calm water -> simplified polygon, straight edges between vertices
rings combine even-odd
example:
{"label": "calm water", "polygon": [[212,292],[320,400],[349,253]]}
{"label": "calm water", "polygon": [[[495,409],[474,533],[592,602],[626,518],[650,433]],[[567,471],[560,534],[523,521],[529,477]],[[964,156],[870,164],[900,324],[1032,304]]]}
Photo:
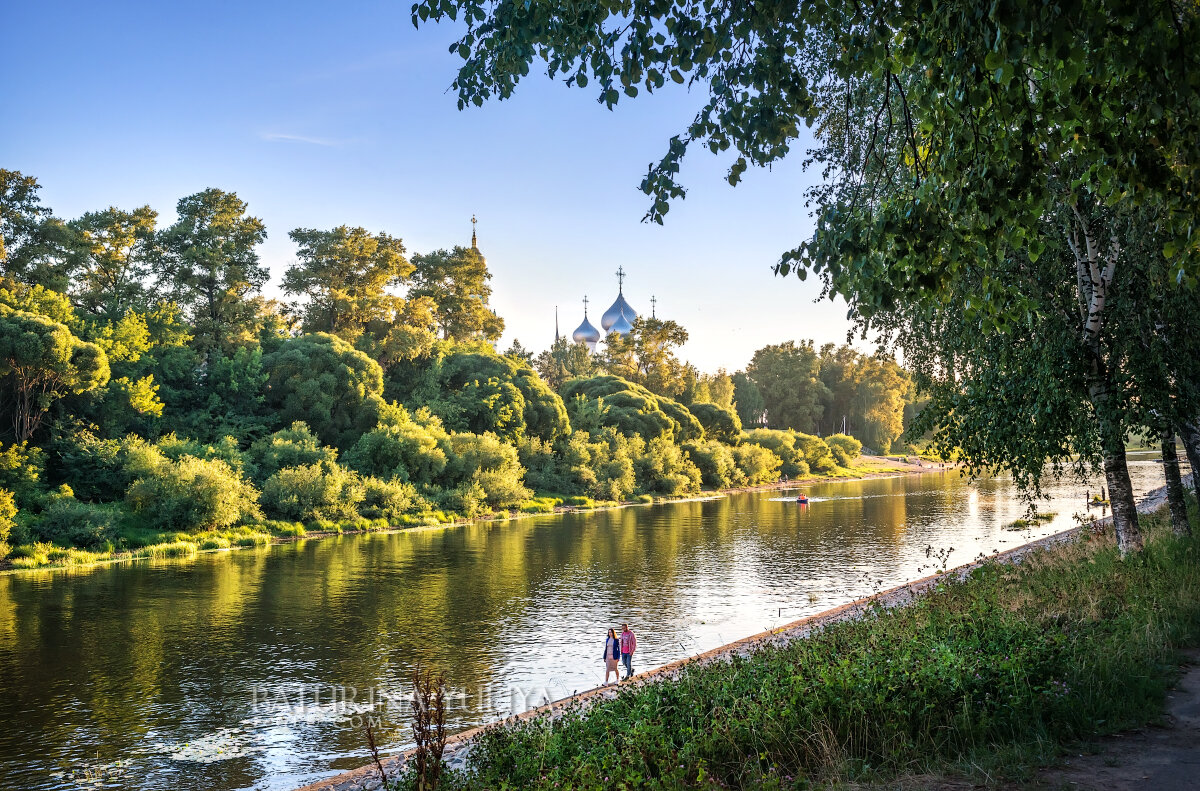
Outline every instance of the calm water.
{"label": "calm water", "polygon": [[[1002,527],[1025,513],[1007,480],[966,484],[955,472],[804,487],[814,502],[803,507],[774,493],[386,535],[353,536],[205,556],[193,561],[128,564],[87,570],[0,576],[0,788],[288,789],[364,763],[363,737],[357,725],[365,714],[382,718],[384,740],[393,748],[408,740],[405,697],[410,669],[417,662],[443,670],[456,692],[451,723],[457,730],[596,685],[603,679],[602,641],[606,627],[628,620],[639,636],[638,671],[674,660],[931,572],[925,548],[953,549],[952,566],[1072,526],[1072,514],[1083,510],[1084,485],[1052,486],[1058,518],[1035,530],[1015,534]],[[1135,456],[1130,468],[1138,493],[1160,484],[1161,466]]]}

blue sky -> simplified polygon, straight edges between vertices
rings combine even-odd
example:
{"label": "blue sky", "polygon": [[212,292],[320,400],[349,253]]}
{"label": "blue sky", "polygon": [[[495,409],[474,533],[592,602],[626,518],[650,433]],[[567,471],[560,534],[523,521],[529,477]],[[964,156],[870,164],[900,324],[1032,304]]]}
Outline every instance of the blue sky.
{"label": "blue sky", "polygon": [[460,59],[446,51],[457,30],[449,25],[412,29],[408,3],[12,3],[7,3],[0,165],[38,177],[44,202],[65,219],[110,205],[129,208],[149,203],[168,224],[178,198],[210,186],[236,191],[266,223],[270,237],[261,252],[273,275],[271,295],[295,251],[286,233],[296,227],[328,228],[345,223],[400,235],[411,253],[470,242],[470,215],[477,214],[480,244],[493,273],[494,305],[508,326],[501,348],[515,337],[537,351],[552,341],[555,305],[568,332],[580,322],[585,293],[597,318],[616,296],[616,268],[626,268],[626,296],[637,310],[648,313],[651,294],[657,296],[659,317],[677,319],[692,335],[682,355],[705,370],[742,368],[757,347],[790,339],[842,342],[848,329],[844,303],[815,302],[818,282],[775,278],[770,269],[780,254],[812,233],[802,191],[814,176],[803,172],[796,157],[769,171],[752,171],[735,190],[722,178],[729,161],[698,150],[689,155],[682,174],[689,197],[673,205],[664,227],[640,222],[648,201],[637,188],[649,162],[659,159],[671,134],[681,131],[703,98],[678,86],[605,110],[591,90],[569,89],[536,73],[525,80],[514,99],[460,112],[449,88]]}

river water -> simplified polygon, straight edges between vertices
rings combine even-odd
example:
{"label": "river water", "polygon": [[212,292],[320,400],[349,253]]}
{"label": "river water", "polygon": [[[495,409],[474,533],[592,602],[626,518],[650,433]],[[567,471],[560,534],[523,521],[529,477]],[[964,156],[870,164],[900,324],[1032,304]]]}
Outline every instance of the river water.
{"label": "river water", "polygon": [[[1018,533],[1003,528],[1026,512],[1009,480],[966,482],[954,471],[920,475],[804,486],[813,502],[803,506],[777,492],[379,535],[349,536],[202,556],[190,561],[141,562],[87,569],[0,575],[0,788],[289,789],[365,763],[364,717],[378,722],[377,735],[390,751],[407,744],[409,677],[416,662],[442,671],[452,689],[450,723],[455,731],[598,685],[603,680],[602,645],[606,628],[627,620],[640,638],[635,670],[645,670],[931,573],[943,551],[954,566],[1072,526],[1091,484],[1058,483],[1048,488],[1054,520]],[[1161,464],[1133,454],[1130,467],[1137,493],[1161,485]]]}

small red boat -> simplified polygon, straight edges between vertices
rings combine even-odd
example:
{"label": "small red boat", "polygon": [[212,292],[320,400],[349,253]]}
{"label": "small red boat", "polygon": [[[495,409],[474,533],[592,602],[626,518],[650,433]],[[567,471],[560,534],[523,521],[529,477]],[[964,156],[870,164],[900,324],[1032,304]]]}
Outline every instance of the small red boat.
{"label": "small red boat", "polygon": [[802,504],[807,504],[809,501],[806,495],[800,495],[796,498],[796,502]]}

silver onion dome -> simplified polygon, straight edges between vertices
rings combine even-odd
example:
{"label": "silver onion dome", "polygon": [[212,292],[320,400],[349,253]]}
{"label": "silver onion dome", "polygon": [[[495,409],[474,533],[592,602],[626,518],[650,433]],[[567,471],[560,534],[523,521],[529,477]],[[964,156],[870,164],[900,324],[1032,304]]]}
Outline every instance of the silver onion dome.
{"label": "silver onion dome", "polygon": [[616,319],[608,329],[608,332],[618,334],[624,336],[628,335],[633,329],[631,321],[623,314],[619,314]]}
{"label": "silver onion dome", "polygon": [[[606,332],[612,331],[619,318],[624,318],[625,324],[630,325],[637,319],[638,315],[625,299],[623,295],[623,280],[625,276],[623,267],[619,267],[617,273],[619,288],[618,296],[610,308],[602,315],[601,326]],[[629,331],[625,329],[622,334]]]}
{"label": "silver onion dome", "polygon": [[577,343],[584,343],[590,351],[594,352],[596,345],[602,337],[601,332],[589,322],[587,311],[588,299],[585,294],[583,299],[584,311],[584,318],[582,323],[572,334],[572,340]]}
{"label": "silver onion dome", "polygon": [[572,334],[572,340],[578,343],[595,344],[602,338],[600,331],[593,326],[585,315],[582,323]]}
{"label": "silver onion dome", "polygon": [[607,331],[611,331],[618,319],[622,319],[627,324],[631,324],[636,319],[638,314],[634,310],[627,302],[623,296],[623,294],[619,294],[616,300],[613,304],[603,315],[601,321],[602,328]]}

